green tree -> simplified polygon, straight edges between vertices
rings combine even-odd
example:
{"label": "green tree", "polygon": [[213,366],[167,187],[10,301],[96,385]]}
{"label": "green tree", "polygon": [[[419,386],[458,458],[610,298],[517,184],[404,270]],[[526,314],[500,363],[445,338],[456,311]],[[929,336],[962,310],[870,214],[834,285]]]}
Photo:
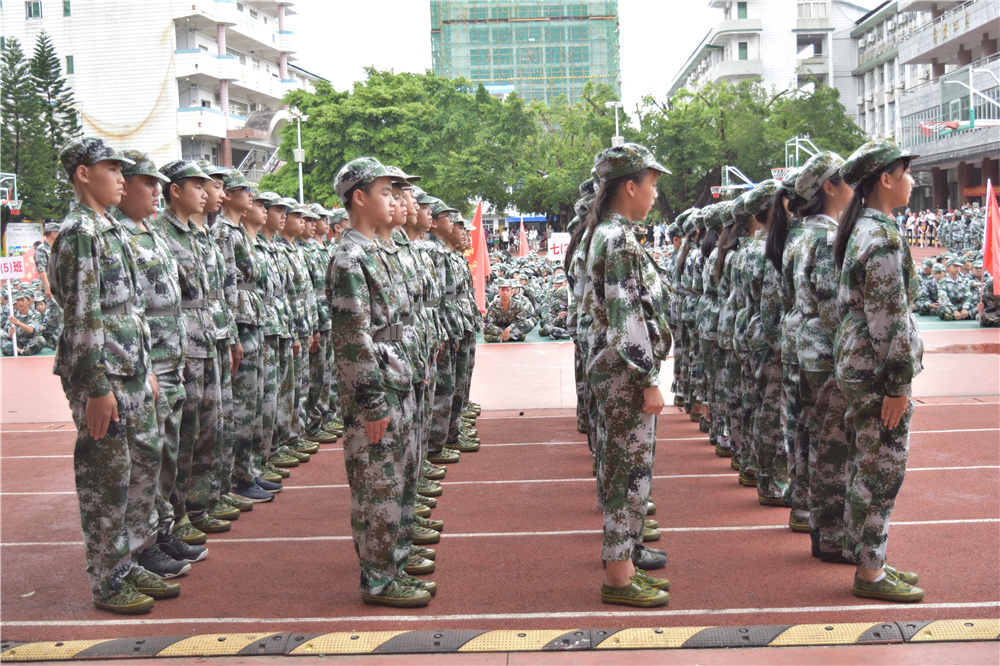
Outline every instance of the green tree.
{"label": "green tree", "polygon": [[54,216],[51,204],[54,177],[53,164],[56,159],[55,149],[46,136],[42,115],[41,103],[35,91],[28,64],[17,38],[9,38],[2,54],[2,64],[0,68],[0,104],[2,108],[3,120],[0,145],[2,171],[17,175],[18,197],[24,201],[20,216],[30,219],[43,219]]}
{"label": "green tree", "polygon": [[80,135],[80,130],[72,92],[62,74],[62,67],[49,35],[44,30],[37,36],[33,54],[30,63],[30,71],[37,95],[42,102],[42,108],[48,134],[54,146],[61,146],[69,139]]}

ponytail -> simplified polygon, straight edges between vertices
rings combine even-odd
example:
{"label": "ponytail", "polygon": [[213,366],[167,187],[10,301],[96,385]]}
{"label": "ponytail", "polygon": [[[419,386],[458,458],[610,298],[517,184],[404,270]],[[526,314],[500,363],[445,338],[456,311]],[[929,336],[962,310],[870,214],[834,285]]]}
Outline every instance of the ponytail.
{"label": "ponytail", "polygon": [[842,269],[846,254],[847,245],[862,211],[866,200],[878,184],[883,173],[895,173],[900,167],[904,171],[909,168],[912,157],[902,157],[892,162],[866,178],[855,188],[853,196],[843,213],[837,229],[834,245],[834,257],[838,270]]}
{"label": "ponytail", "polygon": [[721,235],[722,228],[721,226],[717,226],[707,231],[701,245],[701,253],[703,258],[707,259],[713,250],[717,247],[718,241]]}
{"label": "ponytail", "polygon": [[786,244],[789,227],[789,219],[783,203],[788,195],[788,191],[780,187],[773,197],[768,216],[768,231],[765,243],[765,255],[778,272],[781,274],[784,249]]}
{"label": "ponytail", "polygon": [[749,235],[748,220],[735,223],[726,229],[719,240],[718,247],[719,248],[717,261],[715,269],[717,282],[721,281],[724,270],[725,262],[726,257],[730,251],[737,247],[739,239]]}

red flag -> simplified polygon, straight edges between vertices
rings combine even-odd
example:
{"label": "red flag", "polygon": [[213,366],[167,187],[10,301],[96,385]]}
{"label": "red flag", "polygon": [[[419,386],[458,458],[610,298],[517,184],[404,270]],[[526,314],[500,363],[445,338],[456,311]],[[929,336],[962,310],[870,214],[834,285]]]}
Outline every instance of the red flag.
{"label": "red flag", "polygon": [[1000,295],[1000,209],[991,180],[988,180],[987,187],[985,234],[984,243],[984,269],[994,278],[993,283],[994,295]]}
{"label": "red flag", "polygon": [[477,206],[476,212],[474,216],[472,234],[472,248],[465,253],[473,278],[474,292],[477,305],[482,313],[485,314],[486,308],[485,281],[491,270],[487,245],[482,220],[482,202],[480,201]]}
{"label": "red flag", "polygon": [[528,241],[526,232],[522,221],[520,222],[519,241],[519,257],[524,257],[528,255],[529,251]]}

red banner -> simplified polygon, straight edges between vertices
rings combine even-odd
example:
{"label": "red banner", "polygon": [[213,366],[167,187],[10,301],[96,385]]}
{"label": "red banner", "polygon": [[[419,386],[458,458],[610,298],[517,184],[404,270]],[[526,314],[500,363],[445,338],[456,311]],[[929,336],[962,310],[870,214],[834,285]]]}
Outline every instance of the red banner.
{"label": "red banner", "polygon": [[472,248],[464,253],[469,263],[473,278],[474,292],[477,305],[482,313],[486,312],[485,293],[485,286],[486,278],[491,272],[488,250],[482,220],[482,202],[480,201],[477,206],[476,212],[474,216],[472,234]]}
{"label": "red banner", "polygon": [[[983,197],[987,196],[988,185],[979,185],[981,186],[962,187],[962,196],[967,197]],[[994,189],[994,194],[996,195],[995,187]]]}
{"label": "red banner", "polygon": [[994,277],[993,286],[994,295],[1000,295],[1000,211],[992,182],[988,180],[987,188],[986,217],[984,245],[984,269]]}
{"label": "red banner", "polygon": [[528,237],[522,221],[520,222],[519,241],[519,257],[526,257],[529,253]]}

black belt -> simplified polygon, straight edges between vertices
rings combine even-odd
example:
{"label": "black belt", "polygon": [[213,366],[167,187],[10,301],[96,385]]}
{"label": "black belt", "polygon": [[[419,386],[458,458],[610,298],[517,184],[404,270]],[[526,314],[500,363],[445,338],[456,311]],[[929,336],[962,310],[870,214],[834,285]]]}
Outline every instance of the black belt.
{"label": "black belt", "polygon": [[372,338],[374,342],[378,342],[403,341],[403,324],[393,324],[377,331],[372,334]]}
{"label": "black belt", "polygon": [[147,317],[152,317],[179,316],[181,313],[181,305],[164,308],[147,308],[145,313]]}
{"label": "black belt", "polygon": [[129,315],[133,314],[133,307],[131,302],[126,302],[117,305],[101,308],[103,315],[111,315],[124,314]]}
{"label": "black belt", "polygon": [[257,287],[256,283],[239,282],[237,285],[237,290],[248,291],[256,291]]}

